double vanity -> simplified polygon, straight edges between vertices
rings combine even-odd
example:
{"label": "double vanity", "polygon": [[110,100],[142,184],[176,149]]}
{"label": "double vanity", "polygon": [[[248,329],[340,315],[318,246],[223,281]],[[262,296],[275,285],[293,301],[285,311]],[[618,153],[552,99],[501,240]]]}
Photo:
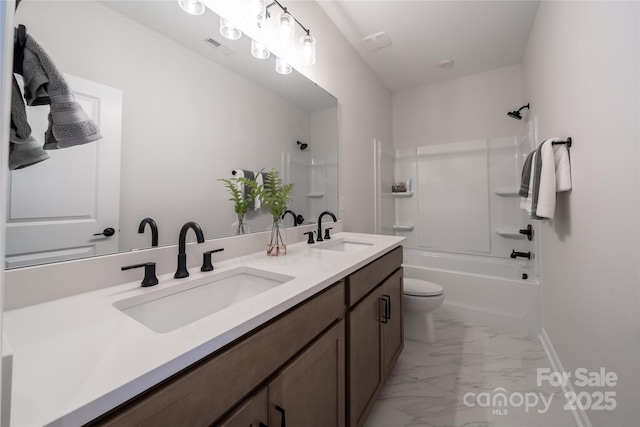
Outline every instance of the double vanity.
{"label": "double vanity", "polygon": [[[213,262],[215,269],[207,273],[189,265],[190,277],[174,280],[173,273],[159,274],[159,285],[141,288],[142,271],[138,270],[139,279],[5,311],[3,329],[13,351],[11,425],[178,425],[271,426],[275,425],[362,426],[402,347],[402,238],[341,232],[324,242],[311,245],[303,241],[288,245],[286,257],[267,257],[264,250],[240,256],[226,253],[228,258]],[[199,245],[188,245],[191,254]]]}

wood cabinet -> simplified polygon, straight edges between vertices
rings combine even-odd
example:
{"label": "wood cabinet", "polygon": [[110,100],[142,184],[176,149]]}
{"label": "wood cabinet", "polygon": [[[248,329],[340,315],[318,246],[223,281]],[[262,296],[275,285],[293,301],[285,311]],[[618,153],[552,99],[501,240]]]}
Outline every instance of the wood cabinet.
{"label": "wood cabinet", "polygon": [[222,427],[257,427],[285,425],[311,427],[343,427],[345,423],[345,367],[344,354],[345,334],[344,319],[334,325],[284,368],[264,387],[244,402],[231,414],[215,426]]}
{"label": "wood cabinet", "polygon": [[317,427],[343,427],[345,423],[345,363],[344,356],[345,330],[343,320],[329,330],[303,353],[291,363],[269,384],[270,416],[270,426],[276,426],[285,425],[282,419],[286,416],[286,425],[292,426]]}
{"label": "wood cabinet", "polygon": [[[347,315],[348,327],[347,375],[348,392],[348,426],[359,426],[363,425],[403,347],[402,298],[402,283],[401,254],[397,249],[361,269],[348,278],[348,292],[350,296],[350,308]],[[367,296],[356,299],[363,294]]]}

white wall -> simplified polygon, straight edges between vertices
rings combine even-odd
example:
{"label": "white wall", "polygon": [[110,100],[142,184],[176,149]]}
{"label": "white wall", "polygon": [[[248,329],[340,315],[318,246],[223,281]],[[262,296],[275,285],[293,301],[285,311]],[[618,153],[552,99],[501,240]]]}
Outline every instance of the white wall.
{"label": "white wall", "polygon": [[570,372],[581,367],[596,370],[603,367],[618,374],[618,387],[596,390],[616,392],[617,408],[613,411],[591,411],[587,414],[594,426],[640,426],[639,405],[639,286],[639,128],[639,2],[541,2],[523,63],[527,97],[532,103],[532,114],[539,119],[539,138],[572,136],[574,141],[571,151],[573,191],[559,194],[555,220],[542,223],[540,234],[543,293],[543,325],[565,369]]}
{"label": "white wall", "polygon": [[[40,42],[64,72],[123,90],[120,238],[120,250],[150,246],[149,232],[137,234],[140,219],[150,216],[158,222],[160,244],[176,244],[181,225],[192,220],[200,224],[207,238],[229,236],[235,217],[232,203],[222,183],[215,179],[231,177],[231,169],[262,170],[281,169],[282,151],[296,150],[295,140],[308,141],[311,136],[311,114],[279,96],[211,61],[93,1],[34,1],[21,3],[15,22],[25,24],[35,39]],[[261,231],[271,224],[270,214],[248,215],[252,231]],[[67,40],[76,40],[69,48]]]}
{"label": "white wall", "polygon": [[519,108],[527,103],[523,94],[522,71],[521,65],[514,65],[474,75],[424,86],[409,90],[394,92],[393,97],[393,146],[397,148],[474,140],[494,137],[519,135],[524,132],[523,122],[508,117],[507,112]]}

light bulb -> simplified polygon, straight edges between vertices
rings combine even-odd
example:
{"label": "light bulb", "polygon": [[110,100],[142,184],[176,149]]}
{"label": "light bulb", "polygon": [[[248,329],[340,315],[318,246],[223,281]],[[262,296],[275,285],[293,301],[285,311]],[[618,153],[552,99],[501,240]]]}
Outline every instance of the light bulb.
{"label": "light bulb", "polygon": [[193,15],[202,15],[205,11],[205,6],[200,1],[196,0],[178,0],[179,6],[186,12]]}
{"label": "light bulb", "polygon": [[284,60],[278,57],[277,59],[276,57],[276,71],[280,74],[290,74],[292,71],[292,67]]}
{"label": "light bulb", "polygon": [[239,28],[229,22],[225,19],[221,17],[220,20],[220,33],[226,38],[233,40],[239,39],[243,35]]}
{"label": "light bulb", "polygon": [[280,15],[279,20],[279,36],[282,41],[287,41],[293,37],[295,28],[295,21],[292,15],[286,12],[285,12]]}
{"label": "light bulb", "polygon": [[300,42],[299,45],[304,65],[309,66],[315,64],[316,58],[316,43],[315,38],[307,34],[300,38]]}
{"label": "light bulb", "polygon": [[263,46],[263,45],[256,41],[252,39],[251,44],[251,52],[253,57],[260,59],[265,59],[269,57],[270,55],[270,51]]}

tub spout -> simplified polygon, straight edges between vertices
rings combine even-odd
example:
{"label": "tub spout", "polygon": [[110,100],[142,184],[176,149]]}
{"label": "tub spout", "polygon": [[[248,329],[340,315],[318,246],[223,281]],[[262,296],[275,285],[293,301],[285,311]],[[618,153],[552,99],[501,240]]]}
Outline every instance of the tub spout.
{"label": "tub spout", "polygon": [[531,252],[518,252],[514,250],[511,251],[513,252],[509,255],[512,259],[516,259],[517,257],[521,257],[529,259],[531,259]]}

